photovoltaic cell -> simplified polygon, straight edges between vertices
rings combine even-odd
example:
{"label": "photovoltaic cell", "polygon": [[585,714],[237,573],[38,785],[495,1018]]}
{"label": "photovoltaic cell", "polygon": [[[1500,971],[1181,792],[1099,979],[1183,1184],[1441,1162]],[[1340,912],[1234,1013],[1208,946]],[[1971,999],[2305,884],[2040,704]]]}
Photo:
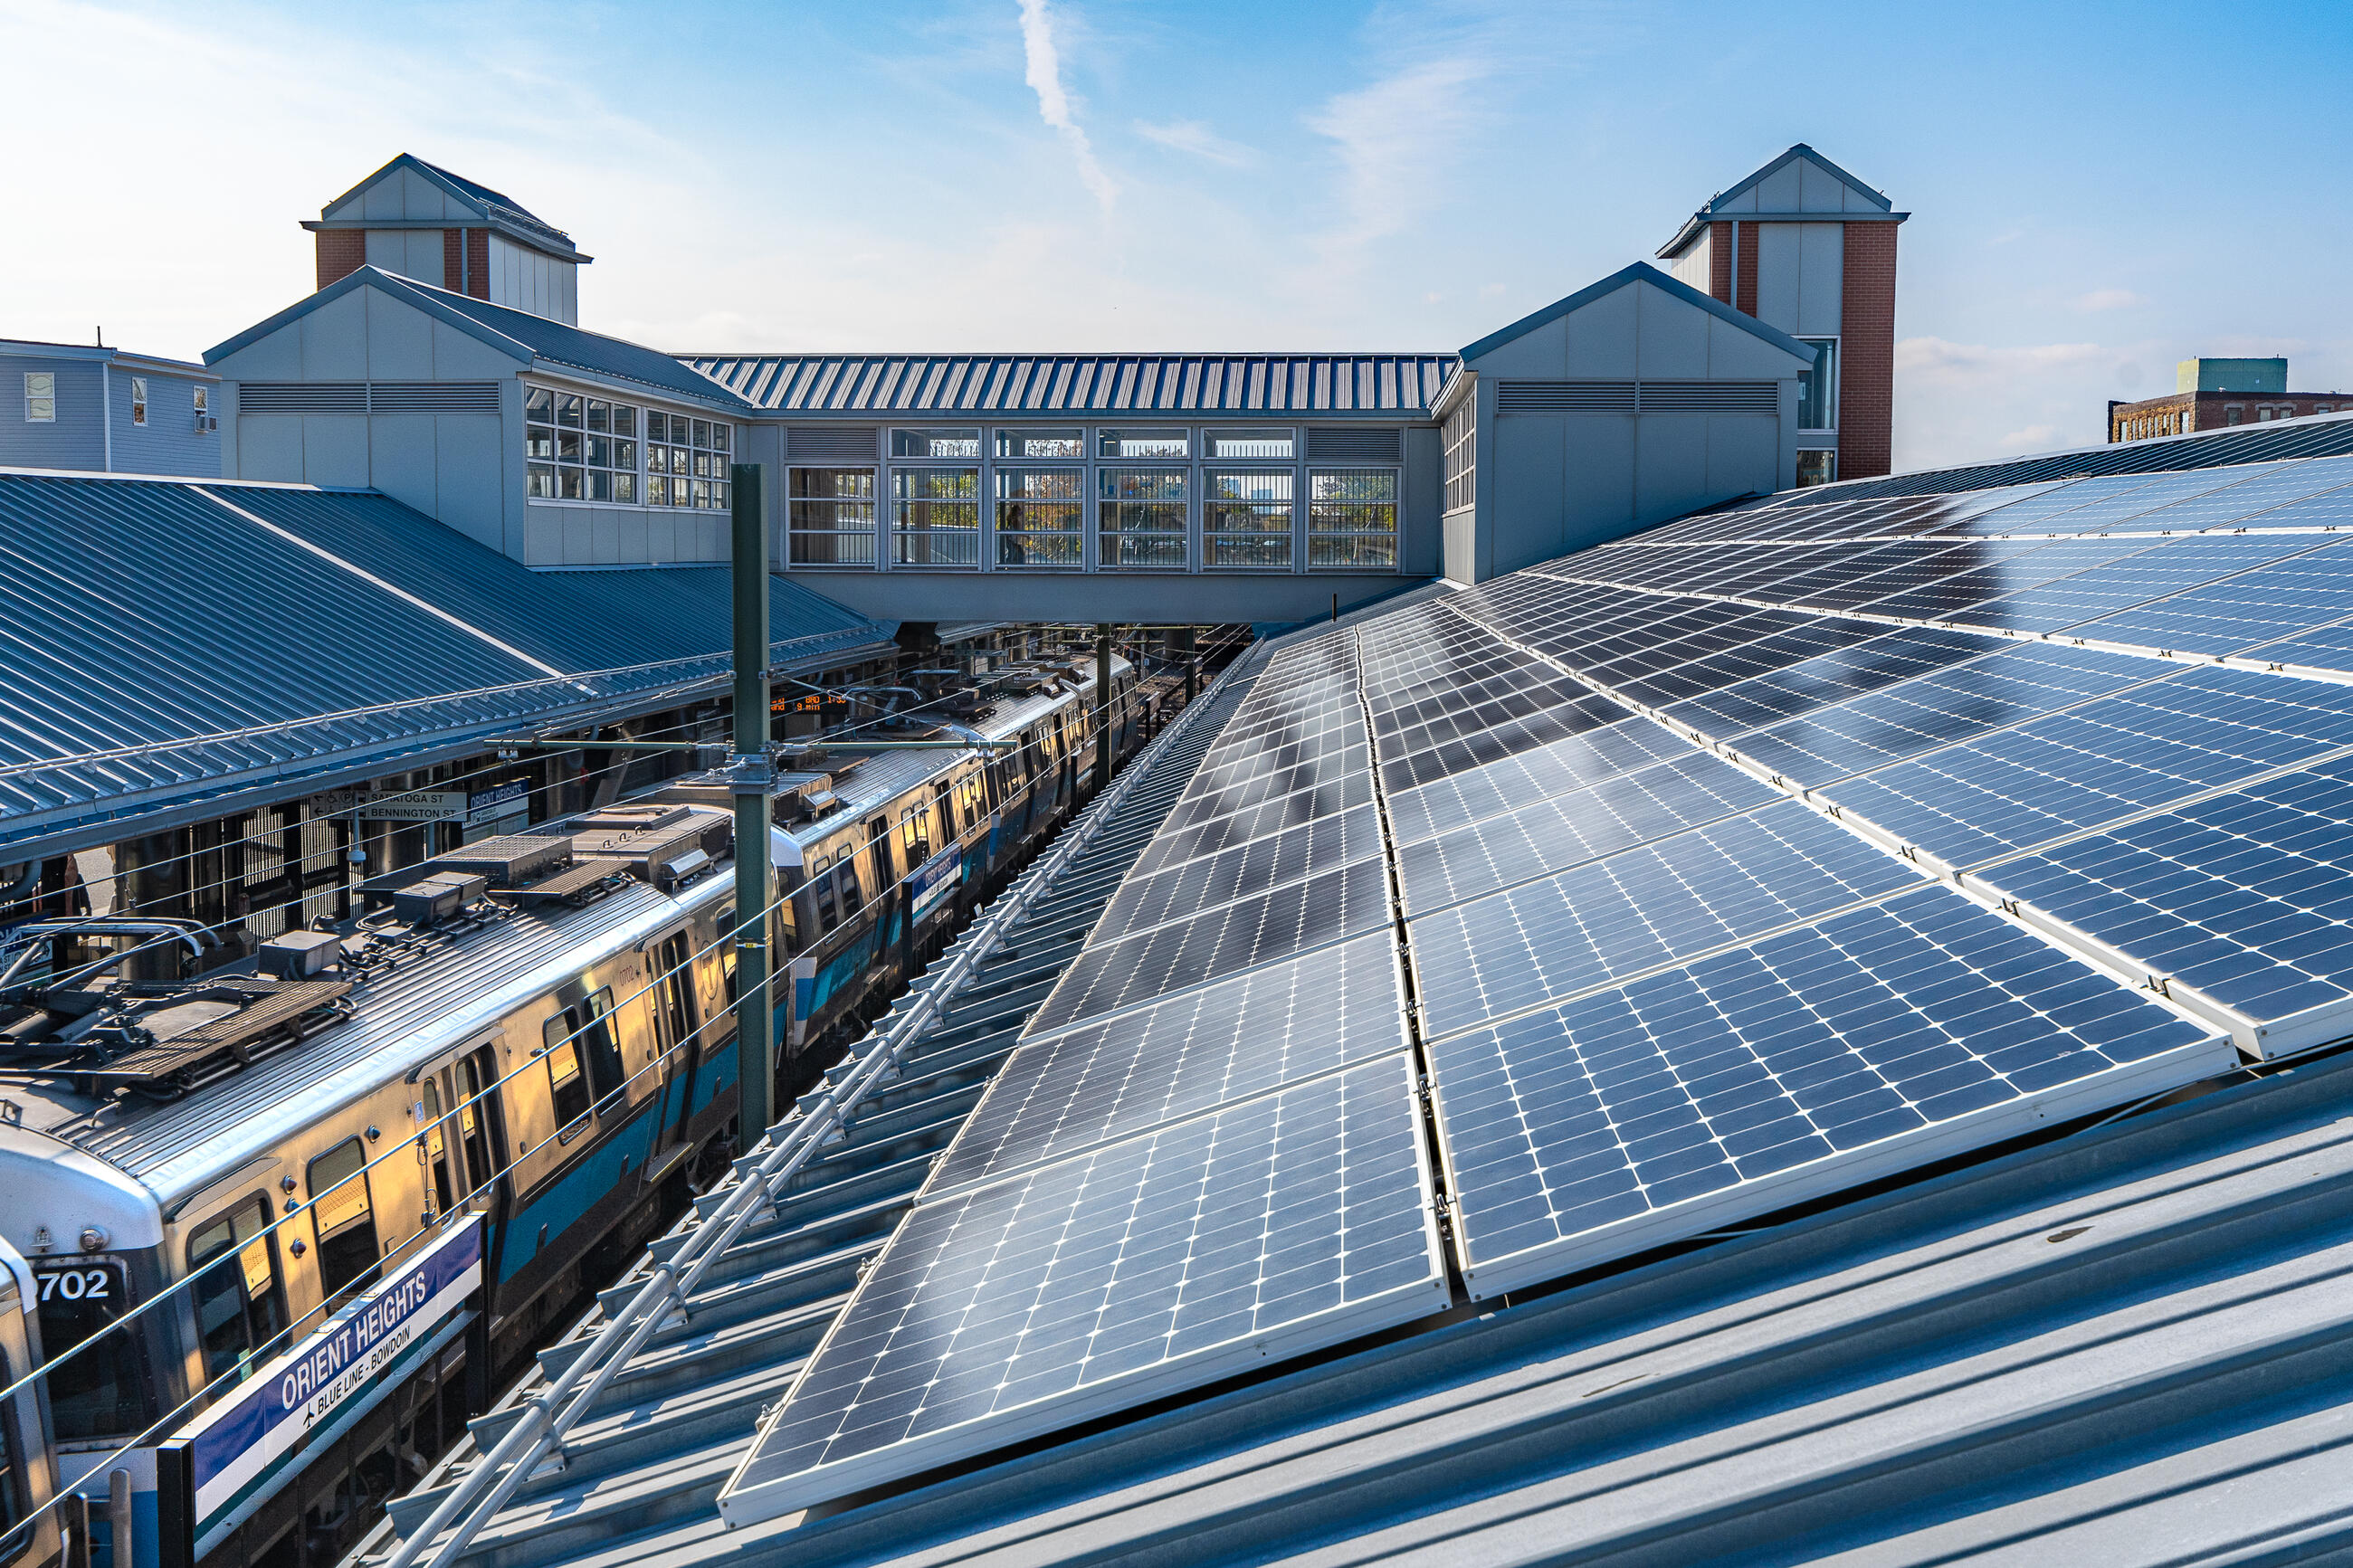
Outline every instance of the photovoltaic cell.
{"label": "photovoltaic cell", "polygon": [[1868,614],[1931,622],[1958,616],[1985,603],[2004,598],[2154,547],[2155,542],[2143,536],[2136,538],[2042,542],[2029,548],[1989,549],[1992,559],[1968,571],[1957,573],[1911,591],[1869,603]]}
{"label": "photovoltaic cell", "polygon": [[1427,1038],[1441,1036],[1835,910],[1919,881],[1923,873],[1793,802],[1784,801],[1746,816],[1712,825],[1409,921],[1408,935]]}
{"label": "photovoltaic cell", "polygon": [[1025,1042],[1001,1068],[925,1188],[927,1198],[1064,1158],[1370,1058],[1408,1049],[1402,978],[1393,935],[1383,931],[1300,960],[1271,965],[1108,1020]]}
{"label": "photovoltaic cell", "polygon": [[1460,1220],[1456,1243],[1472,1294],[1484,1298],[1997,1141],[2062,1116],[2097,1110],[2229,1068],[2235,1058],[2230,1044],[1941,887],[1933,887],[1432,1046],[1434,1099]]}
{"label": "photovoltaic cell", "polygon": [[1956,867],[1971,866],[2303,760],[2353,742],[2353,689],[2211,666],[1836,785],[1837,803]]}
{"label": "photovoltaic cell", "polygon": [[1064,973],[1032,1021],[1031,1033],[1042,1033],[1385,926],[1390,921],[1385,861],[1365,861],[1270,890],[1140,934],[1089,946]]}
{"label": "photovoltaic cell", "polygon": [[2298,1028],[2264,1040],[2268,1055],[2348,1034],[2347,1004],[2353,999],[2353,765],[2339,763],[2275,779],[1995,867],[1983,879],[2126,952],[2155,973],[2171,975],[2263,1024],[2298,1018]]}
{"label": "photovoltaic cell", "polygon": [[2337,542],[2240,574],[2073,627],[2072,637],[2138,645],[2162,650],[2225,657],[2284,638],[2353,614],[2353,542]]}
{"label": "photovoltaic cell", "polygon": [[1392,760],[1385,756],[1379,769],[1383,789],[1395,793],[1413,789],[1444,777],[1606,728],[1630,717],[1628,710],[1597,695],[1532,716],[1500,722],[1493,728]]}
{"label": "photovoltaic cell", "polygon": [[719,1510],[731,1525],[765,1519],[1445,1309],[1449,1303],[1409,1058],[1398,1055],[916,1208],[894,1236],[723,1491]]}
{"label": "photovoltaic cell", "polygon": [[1402,845],[1480,818],[1505,813],[1528,801],[1562,795],[1666,758],[1692,753],[1693,745],[1647,719],[1630,717],[1582,734],[1447,776],[1429,784],[1388,795],[1389,826],[1395,843]]}
{"label": "photovoltaic cell", "polygon": [[2309,536],[2250,535],[2223,538],[2189,537],[2165,541],[2128,557],[2004,597],[1957,610],[1947,618],[1952,623],[2006,632],[2038,635],[2063,630],[2149,600],[2162,598],[2313,548],[2317,542]]}
{"label": "photovoltaic cell", "polygon": [[1982,637],[1934,627],[1890,632],[1807,658],[1666,708],[1663,715],[1721,739],[1987,655],[1992,646]]}
{"label": "photovoltaic cell", "polygon": [[1779,796],[1768,786],[1715,756],[1697,753],[1625,774],[1405,846],[1396,854],[1408,914],[1419,915],[1642,844],[1661,837],[1774,803]]}

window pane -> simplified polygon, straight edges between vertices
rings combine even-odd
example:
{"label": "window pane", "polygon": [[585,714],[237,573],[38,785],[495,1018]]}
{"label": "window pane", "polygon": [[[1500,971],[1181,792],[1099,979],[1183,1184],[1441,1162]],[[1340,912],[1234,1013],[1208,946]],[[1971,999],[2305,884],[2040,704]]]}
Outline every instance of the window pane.
{"label": "window pane", "polygon": [[625,470],[612,475],[613,500],[622,502],[635,502],[637,494],[637,475]]}
{"label": "window pane", "polygon": [[1109,458],[1184,458],[1190,455],[1189,434],[1183,430],[1106,429],[1099,432],[1099,455]]}
{"label": "window pane", "polygon": [[655,442],[669,442],[668,416],[659,411],[648,411],[646,418],[646,434],[648,440]]}
{"label": "window pane", "polygon": [[1836,426],[1836,341],[1826,339],[1799,340],[1816,350],[1815,364],[1799,374],[1799,427],[1806,429],[1831,429]]}
{"label": "window pane", "polygon": [[1001,458],[1037,459],[1045,458],[1083,458],[1085,452],[1082,432],[1076,428],[1049,429],[998,429],[995,436],[995,453]]}
{"label": "window pane", "polygon": [[586,429],[593,432],[607,433],[610,431],[610,405],[600,400],[590,399],[586,405]]}
{"label": "window pane", "polygon": [[632,405],[614,405],[612,410],[612,432],[618,436],[628,436],[635,434],[637,411]]}
{"label": "window pane", "polygon": [[546,422],[553,422],[554,394],[551,390],[535,386],[526,388],[526,413],[528,418]]}
{"label": "window pane", "polygon": [[533,464],[528,467],[527,494],[533,499],[554,499],[556,495],[556,470],[551,466],[543,464]]}
{"label": "window pane", "polygon": [[561,425],[577,427],[582,425],[586,400],[584,396],[575,395],[558,395],[556,402],[557,406],[556,422]]}
{"label": "window pane", "polygon": [[712,444],[715,450],[723,454],[730,450],[732,427],[724,424],[713,424],[712,427]]}
{"label": "window pane", "polygon": [[892,431],[892,456],[902,458],[976,458],[981,456],[978,429],[902,429]]}
{"label": "window pane", "polygon": [[551,426],[527,426],[526,458],[537,460],[552,460],[554,455],[555,433]]}
{"label": "window pane", "polygon": [[1287,430],[1211,432],[1206,437],[1208,457],[1219,459],[1289,459],[1295,455],[1293,432]]}

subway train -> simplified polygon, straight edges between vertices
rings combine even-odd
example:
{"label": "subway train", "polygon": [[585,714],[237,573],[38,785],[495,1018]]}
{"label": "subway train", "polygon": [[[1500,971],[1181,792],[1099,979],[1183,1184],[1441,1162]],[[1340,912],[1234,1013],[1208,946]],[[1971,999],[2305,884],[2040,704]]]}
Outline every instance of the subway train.
{"label": "subway train", "polygon": [[[134,915],[46,921],[0,976],[0,1235],[22,1257],[1,1269],[0,1387],[47,1356],[53,1371],[0,1403],[0,1568],[63,1560],[97,1568],[332,1564],[564,1321],[736,1151],[732,797],[723,773],[691,774],[565,821],[464,847],[368,885],[353,921],[275,938],[242,963],[208,969],[203,927]],[[859,750],[853,740],[808,755],[776,783],[780,902],[772,919],[779,1099],[827,1067],[991,888],[1051,835],[1085,795],[1103,711],[1123,755],[1143,738],[1135,672],[1115,659],[1109,702],[1099,702],[1092,658],[1024,667],[967,729],[933,730],[934,748]],[[130,952],[182,952],[187,980],[131,982]]]}

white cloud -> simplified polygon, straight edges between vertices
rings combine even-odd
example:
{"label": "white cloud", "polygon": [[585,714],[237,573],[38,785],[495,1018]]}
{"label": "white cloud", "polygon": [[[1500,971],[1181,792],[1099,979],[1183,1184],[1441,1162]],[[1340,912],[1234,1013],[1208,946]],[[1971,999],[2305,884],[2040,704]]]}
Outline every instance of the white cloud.
{"label": "white cloud", "polygon": [[1487,118],[1478,89],[1493,73],[1493,65],[1480,49],[1461,47],[1411,62],[1361,88],[1335,95],[1305,118],[1309,128],[1330,141],[1342,173],[1338,222],[1324,237],[1323,249],[1330,263],[1354,266],[1367,245],[1405,231],[1440,199],[1463,146]]}
{"label": "white cloud", "polygon": [[1240,166],[1254,163],[1259,155],[1254,148],[1217,136],[1200,121],[1176,121],[1156,124],[1138,120],[1133,125],[1136,132],[1154,142],[1221,164]]}
{"label": "white cloud", "polygon": [[1966,343],[1926,336],[1899,340],[1894,353],[1894,458],[1898,469],[1941,466],[2099,443],[2105,437],[2107,400],[2127,391],[2152,353],[2147,345],[2120,347],[2087,342],[2000,346]]}
{"label": "white cloud", "polygon": [[1118,187],[1096,159],[1087,134],[1076,121],[1069,96],[1062,83],[1053,16],[1046,0],[1018,0],[1027,82],[1037,95],[1041,119],[1069,147],[1082,182],[1106,213],[1113,206]]}
{"label": "white cloud", "polygon": [[2147,304],[2150,302],[2147,296],[2123,288],[2103,288],[2091,290],[2073,298],[2070,302],[2076,310],[2087,312],[2097,312]]}

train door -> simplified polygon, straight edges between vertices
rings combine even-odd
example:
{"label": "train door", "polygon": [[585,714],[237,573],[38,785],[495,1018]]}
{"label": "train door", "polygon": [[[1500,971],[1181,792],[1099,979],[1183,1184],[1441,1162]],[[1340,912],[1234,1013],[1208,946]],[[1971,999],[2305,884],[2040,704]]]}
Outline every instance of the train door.
{"label": "train door", "polygon": [[201,1358],[199,1386],[209,1386],[224,1379],[244,1380],[252,1367],[277,1353],[290,1321],[275,1234],[269,1230],[273,1215],[267,1195],[255,1194],[190,1231],[185,1258],[195,1281],[192,1297]]}
{"label": "train door", "polygon": [[[64,1545],[58,1510],[49,1507],[58,1490],[54,1438],[46,1418],[46,1405],[37,1384],[0,1401],[0,1566],[25,1568],[56,1560]],[[37,1286],[24,1259],[5,1241],[0,1241],[0,1387],[8,1386],[33,1370],[41,1359],[36,1316]]]}
{"label": "train door", "polygon": [[681,1154],[688,1139],[695,1084],[702,1050],[694,986],[693,945],[690,932],[682,929],[659,942],[654,949],[654,1051],[667,1059],[663,1074],[663,1095],[647,1179],[656,1182],[668,1173],[669,1166]]}
{"label": "train door", "polygon": [[476,1051],[426,1077],[423,1084],[425,1114],[430,1121],[419,1150],[427,1166],[426,1184],[434,1197],[436,1216],[461,1205],[489,1213],[502,1158],[502,1139],[495,1095],[483,1093],[497,1079],[490,1050]]}

